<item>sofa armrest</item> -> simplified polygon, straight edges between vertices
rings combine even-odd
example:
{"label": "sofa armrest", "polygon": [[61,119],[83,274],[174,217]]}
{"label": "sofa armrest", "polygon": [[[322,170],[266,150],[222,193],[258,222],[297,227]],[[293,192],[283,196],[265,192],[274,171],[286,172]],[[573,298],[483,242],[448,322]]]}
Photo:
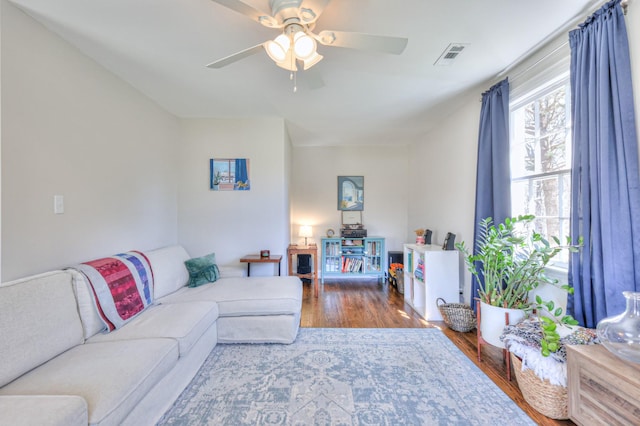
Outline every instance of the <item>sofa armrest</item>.
{"label": "sofa armrest", "polygon": [[88,422],[88,409],[86,401],[81,396],[65,395],[1,395],[0,400],[0,426],[86,426]]}

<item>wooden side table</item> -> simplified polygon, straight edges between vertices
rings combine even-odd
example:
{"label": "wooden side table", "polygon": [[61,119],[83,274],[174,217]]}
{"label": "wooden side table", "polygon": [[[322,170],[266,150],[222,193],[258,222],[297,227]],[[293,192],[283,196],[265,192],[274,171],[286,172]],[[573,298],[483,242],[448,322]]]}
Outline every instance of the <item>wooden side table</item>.
{"label": "wooden side table", "polygon": [[[314,286],[314,295],[317,299],[319,293],[318,284],[318,269],[317,248],[317,244],[311,244],[307,246],[300,246],[292,244],[287,248],[288,266],[288,274],[291,276],[296,276],[303,278],[311,279]],[[293,272],[293,256],[300,254],[308,254],[312,256],[313,260],[313,268],[310,274],[298,274]]]}
{"label": "wooden side table", "polygon": [[241,263],[247,263],[247,276],[250,276],[250,269],[251,263],[278,263],[278,276],[282,275],[281,274],[281,267],[280,263],[283,255],[271,255],[267,257],[262,257],[259,255],[255,255],[251,254],[243,257],[240,260]]}
{"label": "wooden side table", "polygon": [[603,345],[568,345],[567,350],[569,416],[572,421],[579,425],[593,425],[597,424],[616,425],[628,425],[637,424],[640,417],[640,365],[620,359],[611,353]]}

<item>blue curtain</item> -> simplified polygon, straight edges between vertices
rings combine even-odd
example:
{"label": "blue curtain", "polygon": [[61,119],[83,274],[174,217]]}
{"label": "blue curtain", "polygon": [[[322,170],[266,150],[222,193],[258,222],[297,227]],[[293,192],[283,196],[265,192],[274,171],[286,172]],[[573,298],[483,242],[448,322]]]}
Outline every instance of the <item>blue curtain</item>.
{"label": "blue curtain", "polygon": [[[511,207],[509,141],[509,84],[507,78],[492,87],[482,95],[478,147],[474,233],[474,254],[477,249],[475,244],[478,234],[480,221],[487,217],[492,217],[495,223],[499,223],[510,216]],[[472,276],[471,297],[471,305],[475,311],[475,303],[474,299],[478,294],[478,283],[476,278]]]}
{"label": "blue curtain", "polygon": [[235,182],[238,189],[248,189],[248,186],[237,185],[238,183],[243,184],[248,184],[248,172],[247,168],[246,159],[235,159]]}
{"label": "blue curtain", "polygon": [[573,139],[571,219],[571,233],[574,243],[580,235],[584,238],[584,248],[570,257],[569,280],[576,293],[569,300],[569,310],[582,325],[593,328],[604,318],[624,311],[625,300],[621,293],[625,290],[640,291],[640,190],[637,139],[627,32],[620,0],[616,0],[606,4],[577,29],[569,33],[571,52],[571,75]]}

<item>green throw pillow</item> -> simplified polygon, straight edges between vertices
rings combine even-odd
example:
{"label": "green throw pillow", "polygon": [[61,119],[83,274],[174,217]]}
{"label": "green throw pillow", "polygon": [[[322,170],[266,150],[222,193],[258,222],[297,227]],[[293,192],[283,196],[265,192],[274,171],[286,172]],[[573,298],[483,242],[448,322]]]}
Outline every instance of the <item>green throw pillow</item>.
{"label": "green throw pillow", "polygon": [[217,264],[216,265],[215,253],[213,253],[205,256],[188,260],[184,262],[189,274],[188,287],[196,287],[208,283],[213,283],[218,279],[219,271]]}

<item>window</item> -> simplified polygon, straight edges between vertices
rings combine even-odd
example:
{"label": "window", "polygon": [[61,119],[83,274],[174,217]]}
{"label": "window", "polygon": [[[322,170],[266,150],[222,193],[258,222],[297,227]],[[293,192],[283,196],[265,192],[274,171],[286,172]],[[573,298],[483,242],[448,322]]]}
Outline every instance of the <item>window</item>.
{"label": "window", "polygon": [[[569,234],[570,199],[571,135],[570,89],[567,74],[511,103],[510,107],[511,147],[511,177],[512,213],[515,216],[522,214],[531,214],[536,215],[535,230],[546,237],[558,236],[563,243]],[[566,264],[568,256],[565,252],[558,256],[557,262]]]}

